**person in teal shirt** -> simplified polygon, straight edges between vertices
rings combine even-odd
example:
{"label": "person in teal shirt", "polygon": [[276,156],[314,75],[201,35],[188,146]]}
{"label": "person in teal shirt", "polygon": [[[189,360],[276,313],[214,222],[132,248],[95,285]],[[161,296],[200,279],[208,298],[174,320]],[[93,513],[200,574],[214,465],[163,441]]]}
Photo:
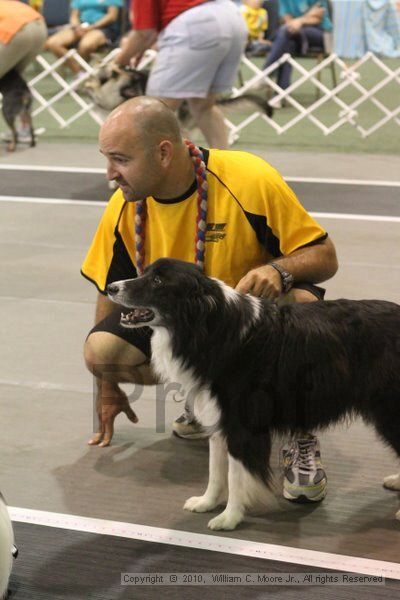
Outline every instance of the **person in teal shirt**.
{"label": "person in teal shirt", "polygon": [[[286,53],[301,55],[306,54],[309,47],[324,50],[324,32],[332,30],[332,23],[329,16],[327,0],[286,0],[280,0],[279,7],[280,16],[283,22],[277,33],[266,61],[262,68],[265,69]],[[286,62],[277,69],[277,83],[283,90],[290,86],[292,66]]]}
{"label": "person in teal shirt", "polygon": [[[107,44],[115,43],[120,33],[119,20],[120,10],[123,6],[123,0],[72,0],[71,7],[70,24],[48,38],[45,48],[54,53],[56,57],[63,57],[70,48],[76,46],[79,53],[84,59],[88,61],[92,53],[101,47]],[[79,73],[81,67],[74,59],[67,60],[69,66],[74,73]]]}
{"label": "person in teal shirt", "polygon": [[319,24],[320,28],[328,31],[332,30],[332,23],[329,14],[327,0],[320,0],[317,2],[314,0],[279,0],[279,12],[281,17],[285,20],[285,16],[289,15],[295,18],[304,17],[311,9],[319,7],[323,9],[322,18]]}

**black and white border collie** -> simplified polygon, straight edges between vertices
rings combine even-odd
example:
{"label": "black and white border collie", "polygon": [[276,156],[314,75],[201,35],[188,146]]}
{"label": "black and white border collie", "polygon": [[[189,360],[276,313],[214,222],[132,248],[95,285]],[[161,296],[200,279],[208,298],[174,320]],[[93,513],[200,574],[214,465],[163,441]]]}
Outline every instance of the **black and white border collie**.
{"label": "black and white border collie", "polygon": [[9,577],[11,573],[13,560],[13,553],[17,554],[14,546],[14,537],[12,525],[4,499],[0,492],[0,600],[7,597]]}
{"label": "black and white border collie", "polygon": [[[341,420],[347,415],[361,415],[400,456],[400,305],[377,300],[338,300],[279,306],[266,300],[239,293],[218,280],[205,276],[197,266],[173,259],[159,259],[147,268],[140,278],[111,283],[107,289],[110,299],[131,310],[120,317],[123,327],[150,326],[154,331],[152,338],[152,367],[161,380],[179,382],[190,398],[196,419],[210,432],[209,484],[203,496],[189,498],[183,508],[196,512],[211,511],[222,502],[227,502],[225,510],[208,523],[211,530],[234,529],[242,520],[246,510],[265,502],[265,493],[271,477],[270,462],[272,434],[294,434],[324,428]],[[385,478],[384,484],[391,489],[400,490],[400,474]]]}

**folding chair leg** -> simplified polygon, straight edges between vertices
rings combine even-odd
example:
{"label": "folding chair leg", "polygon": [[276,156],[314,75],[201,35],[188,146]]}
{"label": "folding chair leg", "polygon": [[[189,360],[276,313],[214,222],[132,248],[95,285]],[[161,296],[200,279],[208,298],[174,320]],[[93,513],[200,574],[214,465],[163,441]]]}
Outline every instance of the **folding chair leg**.
{"label": "folding chair leg", "polygon": [[[319,100],[321,95],[321,91],[319,87],[317,87],[316,90],[316,100]],[[319,70],[316,76],[319,83],[321,83],[321,70]],[[320,60],[316,61],[319,63],[322,61]]]}
{"label": "folding chair leg", "polygon": [[336,63],[332,62],[330,64],[332,80],[333,87],[336,88],[337,86],[337,80],[336,73],[335,64]]}
{"label": "folding chair leg", "polygon": [[239,68],[237,76],[238,78],[239,86],[242,87],[244,86],[244,79],[243,74],[241,69]]}

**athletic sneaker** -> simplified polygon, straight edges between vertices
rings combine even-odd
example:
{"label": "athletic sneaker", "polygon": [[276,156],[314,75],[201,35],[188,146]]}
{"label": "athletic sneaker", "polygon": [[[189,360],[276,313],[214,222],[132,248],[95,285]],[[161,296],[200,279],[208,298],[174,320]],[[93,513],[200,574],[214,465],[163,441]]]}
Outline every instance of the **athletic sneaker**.
{"label": "athletic sneaker", "polygon": [[[17,130],[18,140],[19,143],[31,143],[31,135],[29,126],[17,126]],[[2,141],[7,142],[11,142],[13,138],[11,132],[6,131],[8,132],[1,133],[0,136]]]}
{"label": "athletic sneaker", "polygon": [[282,452],[284,473],[283,492],[284,498],[292,501],[301,503],[308,502],[317,502],[323,499],[327,492],[327,479],[326,474],[321,462],[320,446],[317,438],[307,433],[303,438],[294,440],[290,445],[284,447]]}
{"label": "athletic sneaker", "polygon": [[286,106],[285,101],[277,96],[275,96],[268,101],[269,105],[274,109],[280,109]]}
{"label": "athletic sneaker", "polygon": [[185,412],[173,422],[173,433],[181,438],[194,440],[195,439],[205,439],[209,437],[203,430],[200,424],[192,417]]}

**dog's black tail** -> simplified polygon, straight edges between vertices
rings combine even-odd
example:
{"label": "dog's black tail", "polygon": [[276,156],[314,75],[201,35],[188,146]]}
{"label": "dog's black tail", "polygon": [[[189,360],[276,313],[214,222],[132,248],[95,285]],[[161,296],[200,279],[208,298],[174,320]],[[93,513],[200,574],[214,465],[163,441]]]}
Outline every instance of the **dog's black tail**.
{"label": "dog's black tail", "polygon": [[259,109],[271,119],[273,115],[273,109],[270,105],[267,100],[261,97],[254,93],[244,93],[243,95],[235,97],[219,98],[217,102],[220,105],[225,107],[232,106],[239,109],[241,105],[244,108],[251,106],[252,108],[256,107]]}

